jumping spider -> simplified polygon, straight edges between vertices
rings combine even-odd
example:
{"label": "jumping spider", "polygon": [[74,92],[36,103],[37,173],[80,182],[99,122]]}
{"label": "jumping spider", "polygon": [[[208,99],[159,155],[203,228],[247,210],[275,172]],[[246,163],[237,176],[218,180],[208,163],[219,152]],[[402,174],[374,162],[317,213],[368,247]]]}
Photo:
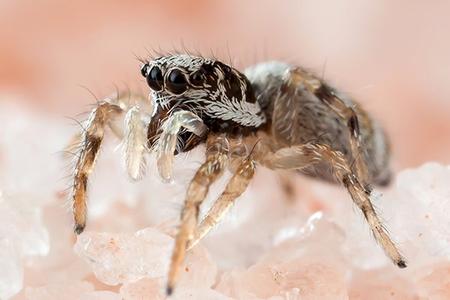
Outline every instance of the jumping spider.
{"label": "jumping spider", "polygon": [[[74,175],[73,194],[73,211],[76,233],[80,234],[86,226],[86,192],[88,177],[92,170],[104,136],[105,129],[109,127],[123,138],[127,170],[130,178],[139,180],[145,171],[145,157],[148,152],[156,152],[159,175],[166,181],[171,180],[174,155],[186,152],[201,144],[206,143],[206,159],[195,174],[188,188],[173,252],[168,278],[167,294],[173,291],[186,251],[199,242],[223,217],[236,200],[246,189],[258,164],[274,170],[293,170],[322,179],[342,184],[347,190],[354,202],[362,211],[376,239],[390,259],[400,268],[406,267],[406,263],[384,228],[372,205],[370,183],[385,185],[390,180],[388,142],[383,130],[360,106],[316,76],[302,68],[279,62],[261,63],[246,70],[244,74],[220,61],[183,54],[163,56],[143,63],[141,71],[151,90],[151,101],[142,96],[131,96],[132,100],[119,96],[101,102],[92,112],[81,135],[81,148]],[[218,179],[226,168],[230,168],[233,175],[222,193],[202,221],[198,224],[199,207],[205,198],[212,183]],[[117,118],[125,119],[123,131],[112,125]]]}

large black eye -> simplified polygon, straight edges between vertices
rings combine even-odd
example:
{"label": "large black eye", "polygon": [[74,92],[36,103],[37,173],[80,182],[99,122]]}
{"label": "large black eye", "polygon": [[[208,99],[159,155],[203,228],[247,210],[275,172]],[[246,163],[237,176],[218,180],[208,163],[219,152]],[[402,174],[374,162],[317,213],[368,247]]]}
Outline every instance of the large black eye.
{"label": "large black eye", "polygon": [[163,77],[161,69],[157,66],[153,66],[148,74],[148,75],[146,78],[147,84],[148,82],[149,87],[155,91],[159,91],[162,89],[163,85]]}
{"label": "large black eye", "polygon": [[181,94],[187,90],[188,89],[188,85],[187,80],[185,76],[182,72],[182,71],[178,69],[173,69],[169,74],[167,78],[166,86],[172,93],[177,94]]}

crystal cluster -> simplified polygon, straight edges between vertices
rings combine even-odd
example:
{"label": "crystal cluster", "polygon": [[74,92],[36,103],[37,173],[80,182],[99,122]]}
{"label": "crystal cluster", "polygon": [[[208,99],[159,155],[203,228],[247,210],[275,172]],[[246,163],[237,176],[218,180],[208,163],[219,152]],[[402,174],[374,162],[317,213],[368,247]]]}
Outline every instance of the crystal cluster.
{"label": "crystal cluster", "polygon": [[[374,202],[387,227],[408,261],[408,268],[401,270],[392,265],[375,242],[361,214],[352,204],[349,196],[341,188],[299,176],[293,179],[295,185],[294,196],[286,196],[273,172],[260,167],[254,181],[222,223],[201,243],[187,255],[179,283],[171,299],[248,299],[252,300],[339,299],[450,299],[450,167],[429,162],[417,168],[400,171],[390,188],[382,190]],[[1,104],[0,111],[0,235],[0,299],[165,299],[164,289],[168,266],[185,190],[193,173],[203,158],[200,148],[175,160],[174,183],[164,184],[157,178],[154,164],[148,166],[148,176],[134,185],[128,180],[121,164],[121,155],[117,140],[109,136],[91,180],[87,231],[77,237],[72,233],[72,223],[66,189],[71,183],[63,178],[71,172],[65,165],[70,161],[62,151],[76,129],[63,122],[29,113],[11,105]],[[204,206],[204,212],[224,186],[229,173],[212,190]]]}

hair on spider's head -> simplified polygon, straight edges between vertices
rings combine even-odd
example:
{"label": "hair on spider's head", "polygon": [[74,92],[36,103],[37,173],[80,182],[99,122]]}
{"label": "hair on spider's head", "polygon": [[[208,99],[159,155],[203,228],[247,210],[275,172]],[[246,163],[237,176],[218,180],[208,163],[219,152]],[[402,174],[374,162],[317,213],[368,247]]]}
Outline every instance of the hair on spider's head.
{"label": "hair on spider's head", "polygon": [[220,126],[225,132],[231,127],[241,126],[248,127],[258,127],[265,123],[265,117],[257,101],[252,87],[246,76],[235,69],[217,60],[186,54],[174,54],[153,59],[141,67],[141,72],[152,91],[153,102],[156,106],[168,111],[175,109],[173,108],[188,110],[196,114],[209,126]]}

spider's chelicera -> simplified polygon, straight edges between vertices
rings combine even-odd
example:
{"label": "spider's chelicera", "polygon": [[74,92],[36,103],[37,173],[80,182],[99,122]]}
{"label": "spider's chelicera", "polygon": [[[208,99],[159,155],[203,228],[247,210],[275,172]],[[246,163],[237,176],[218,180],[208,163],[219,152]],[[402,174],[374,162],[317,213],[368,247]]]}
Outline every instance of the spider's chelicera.
{"label": "spider's chelicera", "polygon": [[[388,141],[381,127],[356,103],[313,74],[299,67],[279,62],[261,63],[248,69],[243,73],[217,60],[183,54],[160,57],[142,64],[141,72],[151,90],[151,104],[146,97],[135,95],[118,96],[101,102],[91,113],[81,137],[81,148],[74,173],[73,206],[76,233],[82,233],[86,224],[86,192],[88,177],[94,165],[106,128],[110,128],[123,140],[127,170],[132,179],[139,180],[144,173],[147,153],[155,151],[159,173],[164,180],[171,180],[174,155],[188,151],[200,144],[206,144],[206,160],[197,171],[188,188],[169,271],[167,292],[172,293],[186,252],[203,238],[220,220],[238,197],[246,190],[258,164],[274,170],[294,170],[317,178],[339,183],[346,189],[354,202],[362,211],[375,237],[389,258],[401,268],[406,267],[406,263],[380,221],[371,202],[371,184],[386,185],[390,178]],[[199,207],[205,198],[212,183],[218,179],[227,167],[234,175],[202,221],[198,223]],[[117,128],[114,121],[121,118],[124,122],[123,131]]]}

